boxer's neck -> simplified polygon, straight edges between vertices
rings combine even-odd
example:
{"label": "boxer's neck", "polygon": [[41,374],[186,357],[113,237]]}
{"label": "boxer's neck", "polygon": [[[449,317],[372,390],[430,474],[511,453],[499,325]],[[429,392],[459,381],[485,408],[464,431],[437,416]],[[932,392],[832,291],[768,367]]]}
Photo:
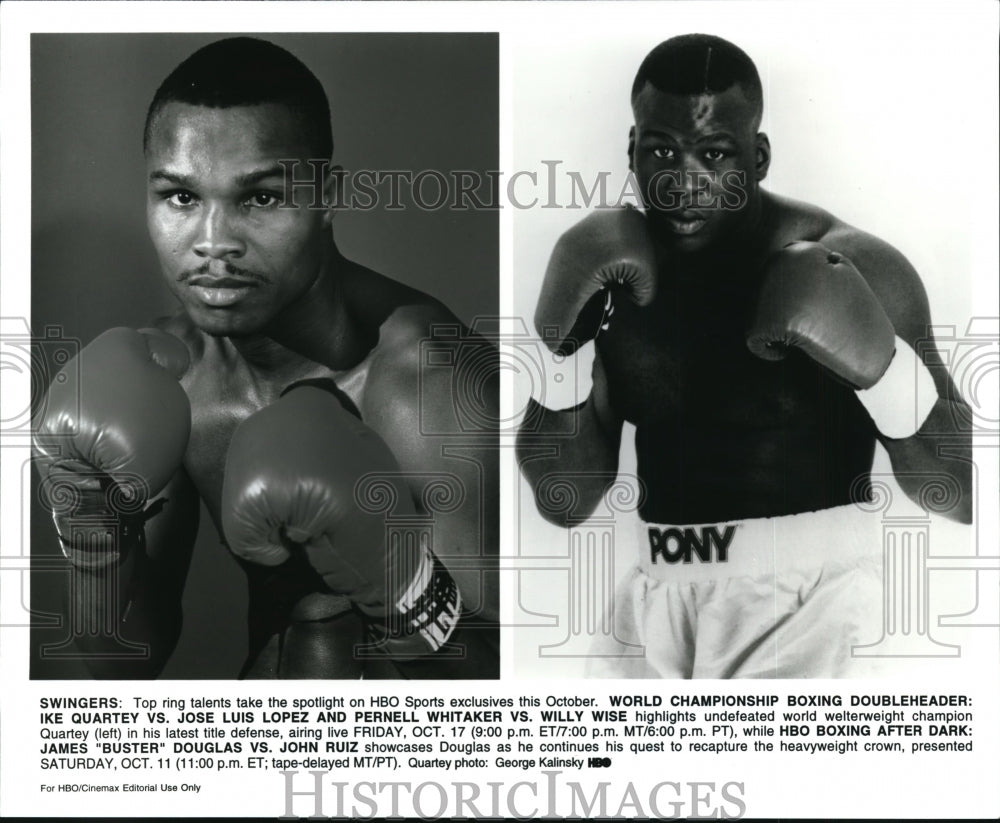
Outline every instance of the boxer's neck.
{"label": "boxer's neck", "polygon": [[357,365],[367,352],[361,334],[348,309],[341,280],[348,263],[340,254],[331,238],[325,251],[319,272],[307,291],[275,317],[261,334],[231,339],[232,344],[251,368],[262,376],[279,377],[315,368],[317,363],[336,373]]}

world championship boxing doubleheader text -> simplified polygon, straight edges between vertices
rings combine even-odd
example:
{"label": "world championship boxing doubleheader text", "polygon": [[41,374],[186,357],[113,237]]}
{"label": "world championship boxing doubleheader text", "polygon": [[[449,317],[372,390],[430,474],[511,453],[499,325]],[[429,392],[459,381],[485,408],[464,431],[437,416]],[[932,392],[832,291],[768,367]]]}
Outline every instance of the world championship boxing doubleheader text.
{"label": "world championship boxing doubleheader text", "polygon": [[[252,771],[254,780],[273,787],[276,816],[368,819],[378,816],[538,816],[644,818],[691,816],[740,817],[753,805],[753,787],[738,773],[731,779],[673,779],[661,770],[664,756],[672,755],[706,767],[723,755],[766,757],[792,753],[823,757],[867,751],[892,761],[924,752],[972,753],[979,732],[970,696],[960,693],[879,693],[719,694],[709,690],[695,693],[615,693],[596,697],[544,694],[448,696],[267,696],[207,697],[194,692],[184,697],[39,697],[39,792],[59,794],[219,792],[230,775]],[[646,773],[639,766],[661,764]]]}

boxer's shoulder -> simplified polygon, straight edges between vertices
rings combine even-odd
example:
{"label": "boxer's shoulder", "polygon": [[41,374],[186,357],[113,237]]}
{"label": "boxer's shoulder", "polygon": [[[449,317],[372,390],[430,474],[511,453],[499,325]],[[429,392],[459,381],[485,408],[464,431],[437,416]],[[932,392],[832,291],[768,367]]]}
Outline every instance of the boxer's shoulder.
{"label": "boxer's shoulder", "polygon": [[869,233],[848,224],[838,221],[820,240],[825,246],[845,256],[855,266],[877,297],[899,335],[905,339],[926,334],[926,327],[929,316],[929,307],[926,292],[918,273],[906,257],[889,243]]}
{"label": "boxer's shoulder", "polygon": [[419,365],[419,349],[422,344],[462,339],[468,332],[458,319],[442,304],[429,300],[425,302],[413,303],[398,306],[385,320],[380,330],[379,351],[386,365],[412,368]]}
{"label": "boxer's shoulder", "polygon": [[867,278],[894,278],[915,276],[915,272],[900,252],[883,240],[848,223],[825,210],[810,204],[770,194],[767,198],[771,214],[771,245],[776,251],[791,242],[800,241],[817,242],[848,257],[860,268],[863,264],[870,270],[861,272]]}
{"label": "boxer's shoulder", "polygon": [[793,241],[804,240],[817,242],[839,222],[832,214],[815,205],[767,192],[763,194],[767,211],[768,241],[769,250],[776,251]]}
{"label": "boxer's shoulder", "polygon": [[863,276],[876,295],[901,336],[907,337],[907,332],[919,332],[929,311],[926,294],[918,273],[903,254],[889,243],[813,205],[768,193],[772,229],[770,243],[772,250],[778,250],[788,243],[799,240],[817,242],[847,257]]}
{"label": "boxer's shoulder", "polygon": [[378,331],[378,341],[369,358],[365,392],[365,404],[370,411],[376,409],[381,413],[393,412],[398,415],[416,414],[421,394],[440,389],[441,370],[433,367],[434,359],[431,349],[440,349],[439,341],[443,339],[445,348],[451,350],[451,341],[457,341],[467,332],[455,316],[439,303],[420,302],[398,306],[384,317]]}
{"label": "boxer's shoulder", "polygon": [[878,237],[856,227],[838,220],[818,239],[823,245],[848,257],[869,281],[908,279],[917,277],[916,272],[902,253],[887,242]]}
{"label": "boxer's shoulder", "polygon": [[422,313],[447,313],[447,309],[430,295],[349,260],[342,259],[339,277],[343,298],[352,317],[368,330],[381,333],[389,322],[393,328],[399,328],[402,321],[418,321]]}
{"label": "boxer's shoulder", "polygon": [[374,380],[397,380],[418,369],[421,343],[440,335],[447,337],[462,333],[461,323],[447,307],[428,294],[345,259],[340,274],[343,296],[349,313],[365,335],[375,341],[368,358],[369,384]]}
{"label": "boxer's shoulder", "polygon": [[[484,386],[491,380],[496,364],[495,350],[489,342],[473,333],[443,304],[424,295],[419,300],[398,305],[384,317],[378,331],[378,341],[369,356],[361,409],[363,418],[382,433],[391,430],[405,433],[408,440],[416,442],[413,433],[420,431],[442,434],[464,431],[458,419],[459,409],[466,408],[470,402],[489,402],[490,390]],[[470,392],[478,393],[472,401],[466,395]]]}

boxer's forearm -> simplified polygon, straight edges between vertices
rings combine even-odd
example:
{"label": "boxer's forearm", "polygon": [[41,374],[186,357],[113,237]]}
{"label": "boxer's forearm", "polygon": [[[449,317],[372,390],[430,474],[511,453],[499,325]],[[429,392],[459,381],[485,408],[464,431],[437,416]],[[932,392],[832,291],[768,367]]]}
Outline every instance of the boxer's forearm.
{"label": "boxer's forearm", "polygon": [[145,573],[136,569],[136,558],[128,558],[121,565],[94,572],[78,568],[72,570],[66,590],[65,612],[74,626],[74,640],[91,675],[99,679],[145,679],[158,677],[175,647],[180,633],[182,620],[179,600],[169,603],[146,567]]}
{"label": "boxer's forearm", "polygon": [[898,483],[908,497],[920,505],[961,523],[971,523],[973,514],[972,470],[972,445],[968,423],[972,418],[971,412],[963,402],[939,398],[927,419],[916,434],[904,439],[883,439]]}
{"label": "boxer's forearm", "polygon": [[[101,569],[90,570],[74,566],[66,590],[66,614],[84,631],[75,631],[76,645],[84,652],[87,667],[95,678],[152,678],[158,676],[175,648],[181,629],[181,597],[199,525],[199,499],[185,473],[179,472],[168,485],[163,496],[152,502],[144,514],[145,522],[131,533],[122,549],[120,562]],[[135,644],[146,649],[138,655]]]}
{"label": "boxer's forearm", "polygon": [[[539,512],[544,518],[557,525],[566,526],[583,519],[595,510],[618,469],[618,458],[621,436],[621,424],[602,423],[595,410],[593,393],[586,402],[575,408],[557,411],[546,409],[532,400],[518,436],[517,453],[520,467],[533,491]],[[578,497],[572,508],[567,510],[557,489],[550,486],[552,482],[571,485]]]}
{"label": "boxer's forearm", "polygon": [[[498,449],[492,446],[472,455],[467,448],[460,452],[460,441],[454,441],[454,452],[474,459],[450,460],[446,463],[428,464],[446,470],[456,483],[466,502],[453,511],[432,513],[424,508],[424,513],[433,517],[432,543],[430,547],[434,555],[448,570],[458,586],[464,612],[480,620],[495,621],[499,618],[499,543],[500,525]],[[414,486],[415,500],[422,506],[433,501],[426,497],[426,486]],[[447,446],[435,446],[443,451]]]}

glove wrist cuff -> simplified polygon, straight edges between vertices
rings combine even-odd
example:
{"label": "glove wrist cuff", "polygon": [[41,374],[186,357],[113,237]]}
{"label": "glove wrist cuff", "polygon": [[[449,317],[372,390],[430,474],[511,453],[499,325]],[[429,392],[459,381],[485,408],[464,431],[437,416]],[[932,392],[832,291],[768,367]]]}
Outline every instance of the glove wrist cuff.
{"label": "glove wrist cuff", "polygon": [[885,373],[871,388],[855,392],[871,417],[879,432],[890,439],[905,439],[916,433],[927,419],[938,399],[937,390],[929,370],[910,346],[896,335],[895,342],[895,353]]}
{"label": "glove wrist cuff", "polygon": [[420,563],[412,580],[381,619],[369,621],[367,628],[369,639],[389,655],[399,657],[414,657],[437,651],[447,642],[457,625],[461,609],[461,595],[454,580],[446,568],[437,560],[426,546],[422,546]]}
{"label": "glove wrist cuff", "polygon": [[63,554],[74,567],[90,571],[98,571],[122,564],[126,559],[137,551],[144,541],[144,519],[141,515],[135,516],[95,515],[68,516],[53,513],[53,519]]}
{"label": "glove wrist cuff", "polygon": [[50,475],[44,491],[63,554],[74,567],[96,572],[120,564],[143,547],[145,540],[144,522],[160,513],[167,500],[162,498],[145,507],[145,500],[125,492],[108,478],[102,478],[97,485],[83,482],[76,486],[67,476]]}

